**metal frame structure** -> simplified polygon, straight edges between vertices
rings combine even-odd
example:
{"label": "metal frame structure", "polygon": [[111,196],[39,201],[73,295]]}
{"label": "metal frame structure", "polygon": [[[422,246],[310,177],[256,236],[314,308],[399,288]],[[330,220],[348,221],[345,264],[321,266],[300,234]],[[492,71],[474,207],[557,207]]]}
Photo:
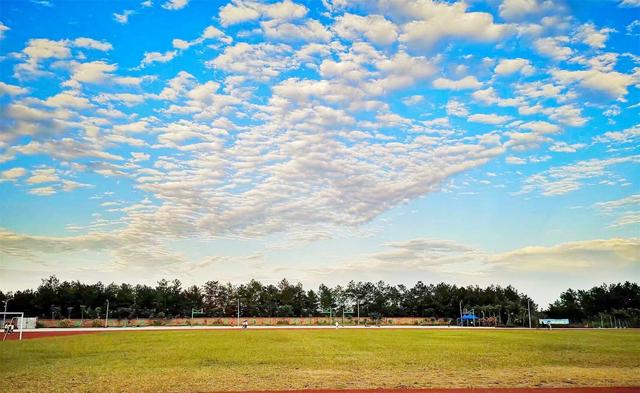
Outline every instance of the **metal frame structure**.
{"label": "metal frame structure", "polygon": [[[14,316],[12,317],[11,317],[10,321],[13,321],[14,318],[18,319],[19,340],[22,340],[23,331],[24,319],[24,313],[22,312],[0,312],[0,316],[1,314],[6,322],[6,316]],[[5,340],[8,333],[5,332],[3,337],[3,341]],[[4,330],[4,325],[2,327]]]}

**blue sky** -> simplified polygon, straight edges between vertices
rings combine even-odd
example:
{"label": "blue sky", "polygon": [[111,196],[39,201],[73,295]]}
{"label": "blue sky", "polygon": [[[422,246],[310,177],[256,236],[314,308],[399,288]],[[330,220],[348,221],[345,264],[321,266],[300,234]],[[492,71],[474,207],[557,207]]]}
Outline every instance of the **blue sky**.
{"label": "blue sky", "polygon": [[636,0],[586,2],[529,0],[439,2],[426,0],[233,2],[181,0],[133,2],[51,1],[3,1],[0,10],[0,284],[3,291],[33,286],[49,273],[68,279],[151,283],[163,277],[177,277],[188,284],[214,279],[239,283],[254,277],[270,283],[285,277],[311,286],[380,279],[395,283],[446,281],[461,284],[514,284],[544,304],[568,287],[581,288],[607,281],[639,280],[640,272],[638,143],[640,138],[640,3]]}

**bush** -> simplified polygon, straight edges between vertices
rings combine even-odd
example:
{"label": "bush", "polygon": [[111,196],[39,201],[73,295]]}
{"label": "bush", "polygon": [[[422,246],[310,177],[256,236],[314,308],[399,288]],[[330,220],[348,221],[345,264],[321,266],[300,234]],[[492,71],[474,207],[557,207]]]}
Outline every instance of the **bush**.
{"label": "bush", "polygon": [[93,319],[91,323],[91,327],[102,327],[104,326],[104,322],[102,320],[98,319]]}
{"label": "bush", "polygon": [[37,320],[36,323],[36,328],[44,328],[47,326],[44,323],[39,320]]}
{"label": "bush", "polygon": [[278,319],[276,323],[276,325],[290,325],[290,321],[287,319]]}
{"label": "bush", "polygon": [[66,319],[59,321],[57,324],[58,327],[63,328],[69,328],[74,327],[74,322],[68,319]]}
{"label": "bush", "polygon": [[150,321],[150,326],[161,326],[165,325],[165,321],[162,319],[154,319]]}

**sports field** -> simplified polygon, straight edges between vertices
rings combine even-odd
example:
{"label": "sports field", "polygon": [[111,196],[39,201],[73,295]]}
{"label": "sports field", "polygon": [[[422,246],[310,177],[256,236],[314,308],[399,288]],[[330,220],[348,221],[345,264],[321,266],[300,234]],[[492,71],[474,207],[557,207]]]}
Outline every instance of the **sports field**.
{"label": "sports field", "polygon": [[259,330],[114,332],[55,337],[0,343],[0,372],[3,391],[20,392],[48,391],[53,392],[211,392],[215,391],[308,389],[449,387],[640,386],[640,332],[633,330],[586,331],[426,330],[341,329],[337,330]]}

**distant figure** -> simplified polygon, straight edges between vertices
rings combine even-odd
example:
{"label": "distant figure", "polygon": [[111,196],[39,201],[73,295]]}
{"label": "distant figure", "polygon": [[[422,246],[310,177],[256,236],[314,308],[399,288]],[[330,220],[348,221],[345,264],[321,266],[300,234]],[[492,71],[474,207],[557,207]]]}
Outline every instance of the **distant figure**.
{"label": "distant figure", "polygon": [[248,327],[248,322],[245,318],[245,320],[243,320],[242,324],[242,328],[245,329],[249,328]]}
{"label": "distant figure", "polygon": [[335,328],[338,329],[339,328],[339,324],[336,320],[335,324]]}
{"label": "distant figure", "polygon": [[9,323],[5,322],[4,327],[3,325],[4,333],[8,333],[9,331]]}

